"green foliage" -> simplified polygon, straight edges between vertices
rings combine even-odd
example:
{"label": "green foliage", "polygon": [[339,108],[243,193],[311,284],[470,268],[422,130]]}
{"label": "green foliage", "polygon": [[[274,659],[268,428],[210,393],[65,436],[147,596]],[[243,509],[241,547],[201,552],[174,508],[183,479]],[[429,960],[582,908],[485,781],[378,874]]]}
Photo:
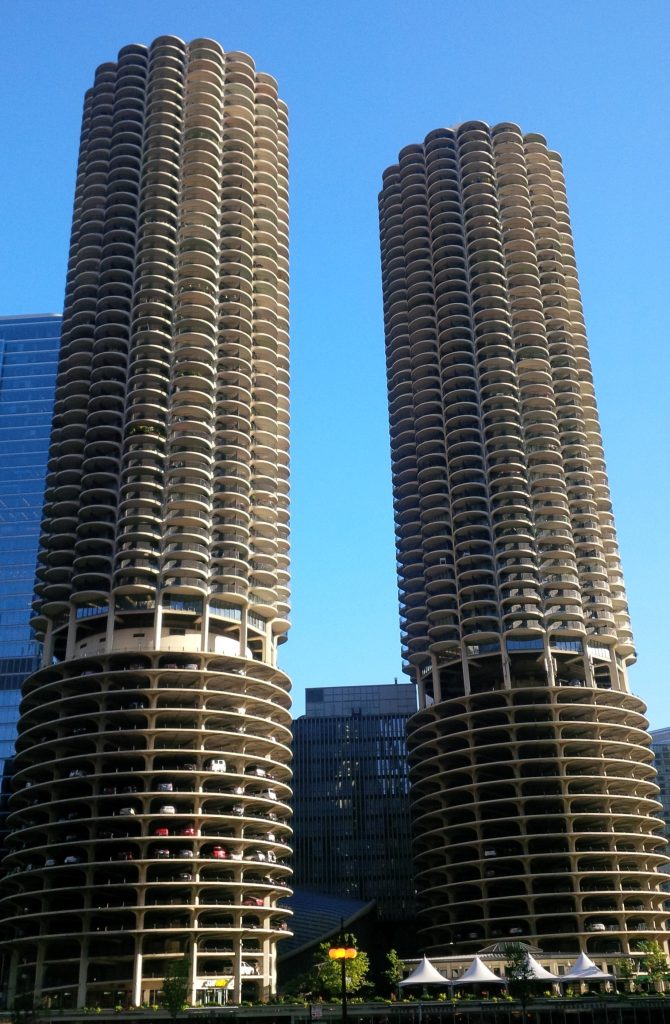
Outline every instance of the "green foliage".
{"label": "green foliage", "polygon": [[614,965],[616,970],[617,976],[626,980],[630,980],[634,978],[638,970],[636,962],[631,958],[623,958],[616,961]]}
{"label": "green foliage", "polygon": [[529,964],[527,950],[521,943],[507,943],[501,949],[505,958],[505,973],[511,993],[520,998],[524,1008],[535,977]]}
{"label": "green foliage", "polygon": [[631,958],[623,958],[616,961],[614,965],[617,978],[621,978],[625,983],[624,990],[629,989],[638,972],[638,966],[635,960]]}
{"label": "green foliage", "polygon": [[507,943],[502,947],[502,951],[505,958],[505,970],[506,976],[509,980],[517,982],[528,982],[534,980],[534,975],[530,967],[528,959],[528,953],[524,946],[519,943]]}
{"label": "green foliage", "polygon": [[388,981],[391,987],[396,987],[403,978],[404,972],[404,963],[397,953],[396,949],[390,949],[386,956],[388,967],[383,973],[384,978]]}
{"label": "green foliage", "polygon": [[[341,991],[341,963],[345,963],[345,981],[347,994],[352,994],[359,991],[363,987],[368,984],[369,958],[367,954],[357,949],[357,957],[343,961],[330,959],[328,953],[333,944],[324,942],[319,945],[316,954],[313,969],[314,984],[326,995],[337,996]],[[357,947],[355,936],[351,934],[345,934],[341,944],[346,947]]]}
{"label": "green foliage", "polygon": [[189,988],[190,960],[184,958],[168,964],[163,984],[163,1003],[172,1018],[175,1019],[183,1008],[187,998]]}
{"label": "green foliage", "polygon": [[668,972],[668,966],[665,954],[661,947],[657,941],[639,942],[639,947],[643,954],[641,963],[645,970],[650,981],[654,984],[659,982],[665,978]]}
{"label": "green foliage", "polygon": [[288,982],[282,985],[281,996],[284,1002],[293,1002],[303,1000],[312,996],[315,987],[314,972],[311,971],[295,977]]}

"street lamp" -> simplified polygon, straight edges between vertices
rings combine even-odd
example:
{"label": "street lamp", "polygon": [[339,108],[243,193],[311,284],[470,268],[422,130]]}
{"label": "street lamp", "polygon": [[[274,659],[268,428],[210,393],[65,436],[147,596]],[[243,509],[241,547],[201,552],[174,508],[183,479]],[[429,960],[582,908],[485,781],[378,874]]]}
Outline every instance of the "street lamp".
{"label": "street lamp", "polygon": [[357,956],[357,950],[352,947],[331,947],[328,952],[330,960],[340,960],[341,964],[341,990],[342,1012],[342,1024],[347,1024],[347,1001],[346,978],[346,960],[353,959]]}

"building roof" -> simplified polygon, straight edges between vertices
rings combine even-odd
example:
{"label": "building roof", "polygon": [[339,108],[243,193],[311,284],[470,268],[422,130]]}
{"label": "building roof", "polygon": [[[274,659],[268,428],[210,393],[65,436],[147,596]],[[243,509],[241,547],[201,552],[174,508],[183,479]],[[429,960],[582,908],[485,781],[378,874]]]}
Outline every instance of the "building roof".
{"label": "building roof", "polygon": [[281,942],[278,947],[278,959],[284,961],[334,936],[342,927],[347,928],[374,908],[375,901],[365,901],[343,898],[304,888],[296,888],[289,902],[294,915],[290,923],[293,936]]}
{"label": "building roof", "polygon": [[440,973],[428,959],[425,955],[422,960],[408,977],[399,982],[399,986],[420,985],[448,985],[452,983]]}
{"label": "building roof", "polygon": [[590,958],[582,952],[570,969],[560,978],[561,982],[576,980],[611,980],[611,976],[607,973],[600,970]]}
{"label": "building roof", "polygon": [[505,984],[505,979],[499,977],[492,972],[482,961],[478,956],[475,956],[472,962],[460,977],[454,979],[453,984],[457,985],[474,984]]}

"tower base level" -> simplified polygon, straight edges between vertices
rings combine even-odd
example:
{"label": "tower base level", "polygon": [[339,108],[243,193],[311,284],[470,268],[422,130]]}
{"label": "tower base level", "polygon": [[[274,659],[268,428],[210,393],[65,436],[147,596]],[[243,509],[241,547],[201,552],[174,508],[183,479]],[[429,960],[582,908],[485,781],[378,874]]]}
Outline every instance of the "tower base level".
{"label": "tower base level", "polygon": [[475,953],[487,944],[504,940],[529,942],[555,954],[628,955],[645,939],[667,944],[660,869],[669,859],[664,855],[652,753],[649,748],[643,702],[628,692],[585,686],[513,686],[492,692],[473,694],[430,704],[409,720],[409,740],[419,917],[419,942],[427,954]]}
{"label": "tower base level", "polygon": [[165,975],[178,960],[190,964],[186,1000],[193,1005],[225,991],[231,1001],[265,998],[275,990],[276,941],[288,934],[290,913],[281,903],[289,893],[290,683],[274,665],[218,650],[193,650],[186,636],[181,653],[173,641],[170,649],[119,649],[115,644],[42,668],[25,683],[9,822],[12,833],[3,865],[6,871],[1,928],[8,934],[8,1005],[63,1007],[138,1005],[158,1002]]}

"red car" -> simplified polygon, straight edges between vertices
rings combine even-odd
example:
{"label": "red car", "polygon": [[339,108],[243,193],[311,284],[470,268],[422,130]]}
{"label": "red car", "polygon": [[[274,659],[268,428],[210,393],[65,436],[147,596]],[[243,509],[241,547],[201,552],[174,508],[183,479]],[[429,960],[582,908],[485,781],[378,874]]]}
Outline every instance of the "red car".
{"label": "red car", "polygon": [[196,836],[196,831],[195,827],[191,826],[186,826],[179,831],[179,835],[184,836]]}
{"label": "red car", "polygon": [[156,827],[153,832],[154,835],[157,836],[165,837],[169,835],[169,829],[166,827]]}
{"label": "red car", "polygon": [[216,846],[212,848],[210,856],[216,859],[228,859],[230,855],[228,850],[225,848],[220,846]]}

